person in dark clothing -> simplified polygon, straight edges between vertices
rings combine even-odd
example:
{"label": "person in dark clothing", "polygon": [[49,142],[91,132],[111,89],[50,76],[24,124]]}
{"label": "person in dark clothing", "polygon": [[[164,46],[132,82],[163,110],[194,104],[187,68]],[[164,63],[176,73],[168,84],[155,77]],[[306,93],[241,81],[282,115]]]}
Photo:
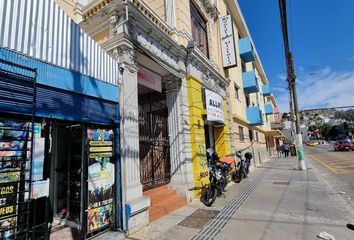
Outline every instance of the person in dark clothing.
{"label": "person in dark clothing", "polygon": [[284,149],[285,157],[289,157],[290,148],[289,144],[284,144]]}
{"label": "person in dark clothing", "polygon": [[282,151],[283,153],[282,148],[282,146],[280,145],[278,145],[276,149],[277,151],[278,158],[281,158],[282,156]]}

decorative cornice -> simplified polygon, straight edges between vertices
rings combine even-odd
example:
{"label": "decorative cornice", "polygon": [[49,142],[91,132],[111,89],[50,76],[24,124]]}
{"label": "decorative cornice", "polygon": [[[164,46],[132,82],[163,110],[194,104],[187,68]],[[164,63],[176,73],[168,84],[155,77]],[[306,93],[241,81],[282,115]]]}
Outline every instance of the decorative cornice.
{"label": "decorative cornice", "polygon": [[85,8],[82,12],[82,16],[83,20],[85,20],[95,14],[101,10],[107,5],[113,1],[114,0],[100,0],[102,1],[97,1],[99,2],[91,6],[89,5],[88,5],[86,10]]}
{"label": "decorative cornice", "polygon": [[176,77],[171,74],[163,79],[166,83],[166,93],[171,93],[178,92],[180,90],[181,86],[182,83],[180,79]]}
{"label": "decorative cornice", "polygon": [[155,13],[142,1],[138,0],[132,0],[132,2],[137,8],[142,13],[153,23],[162,31],[166,34],[171,37],[173,33],[171,28]]}
{"label": "decorative cornice", "polygon": [[122,68],[123,66],[123,69],[127,68],[131,73],[134,73],[138,71],[139,67],[136,60],[137,59],[137,55],[135,50],[131,48],[124,46],[119,46],[112,50],[112,54],[114,58],[119,59],[119,63]]}
{"label": "decorative cornice", "polygon": [[219,12],[214,1],[208,0],[194,0],[194,1],[199,8],[204,12],[204,15],[209,15],[210,18],[214,21],[216,21],[218,18],[220,13]]}
{"label": "decorative cornice", "polygon": [[188,62],[194,66],[200,73],[201,71],[201,79],[206,86],[213,86],[214,90],[221,91],[219,90],[226,91],[226,86],[228,86],[230,82],[230,80],[223,77],[218,71],[218,69],[213,66],[210,60],[205,57],[200,51],[199,49],[193,49],[191,53],[188,56]]}

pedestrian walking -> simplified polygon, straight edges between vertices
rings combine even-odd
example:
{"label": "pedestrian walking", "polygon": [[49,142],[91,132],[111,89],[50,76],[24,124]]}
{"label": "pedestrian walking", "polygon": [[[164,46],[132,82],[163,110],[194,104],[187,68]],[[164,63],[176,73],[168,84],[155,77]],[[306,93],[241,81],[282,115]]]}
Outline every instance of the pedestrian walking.
{"label": "pedestrian walking", "polygon": [[285,158],[289,157],[289,154],[290,148],[289,144],[284,144],[284,148]]}
{"label": "pedestrian walking", "polygon": [[282,146],[281,145],[277,145],[277,148],[276,149],[278,158],[281,158],[282,156]]}

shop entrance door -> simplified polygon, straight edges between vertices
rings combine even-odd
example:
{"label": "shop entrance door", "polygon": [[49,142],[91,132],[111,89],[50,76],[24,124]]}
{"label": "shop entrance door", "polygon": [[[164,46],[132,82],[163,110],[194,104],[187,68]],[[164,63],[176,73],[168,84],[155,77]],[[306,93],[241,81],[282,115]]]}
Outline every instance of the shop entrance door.
{"label": "shop entrance door", "polygon": [[[83,189],[81,186],[82,182],[83,146],[83,126],[78,124],[74,125],[68,124],[56,124],[54,135],[55,153],[53,193],[54,197],[53,204],[55,223],[71,227],[74,229],[82,230],[82,224],[83,220],[82,211],[83,207],[82,202]],[[53,228],[52,232],[56,230]]]}
{"label": "shop entrance door", "polygon": [[205,139],[206,149],[211,148],[215,151],[215,146],[214,131],[214,127],[211,125],[204,124],[206,125],[204,125],[204,129]]}
{"label": "shop entrance door", "polygon": [[166,104],[165,94],[155,92],[150,94],[139,96],[139,141],[140,163],[140,170],[141,182],[145,190],[151,188],[170,182],[170,157],[169,152],[168,129],[168,110]]}

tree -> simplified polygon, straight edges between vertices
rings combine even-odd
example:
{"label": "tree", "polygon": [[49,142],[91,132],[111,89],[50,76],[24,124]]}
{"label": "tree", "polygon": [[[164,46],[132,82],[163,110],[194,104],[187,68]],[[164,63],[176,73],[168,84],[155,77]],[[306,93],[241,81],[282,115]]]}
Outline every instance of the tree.
{"label": "tree", "polygon": [[321,133],[323,137],[328,138],[330,135],[331,130],[332,126],[330,124],[326,123],[322,124],[320,127]]}
{"label": "tree", "polygon": [[308,131],[313,132],[319,128],[315,125],[311,125],[308,127]]}

